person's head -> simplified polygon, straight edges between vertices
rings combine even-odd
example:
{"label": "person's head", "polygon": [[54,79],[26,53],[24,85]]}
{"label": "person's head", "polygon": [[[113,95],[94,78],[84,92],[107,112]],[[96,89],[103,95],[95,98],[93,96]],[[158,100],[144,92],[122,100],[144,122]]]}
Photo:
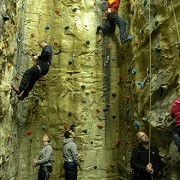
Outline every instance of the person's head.
{"label": "person's head", "polygon": [[46,134],[44,134],[42,140],[45,144],[45,142],[50,143],[51,142],[51,138],[50,135]]}
{"label": "person's head", "polygon": [[74,138],[75,137],[75,133],[71,130],[66,130],[64,133],[64,137],[67,138]]}
{"label": "person's head", "polygon": [[45,38],[40,40],[39,39],[38,43],[41,48],[44,48],[47,44],[47,42]]}
{"label": "person's head", "polygon": [[139,143],[144,144],[148,144],[149,143],[149,139],[147,135],[145,134],[147,133],[145,133],[141,131],[137,133],[137,138],[139,142]]}

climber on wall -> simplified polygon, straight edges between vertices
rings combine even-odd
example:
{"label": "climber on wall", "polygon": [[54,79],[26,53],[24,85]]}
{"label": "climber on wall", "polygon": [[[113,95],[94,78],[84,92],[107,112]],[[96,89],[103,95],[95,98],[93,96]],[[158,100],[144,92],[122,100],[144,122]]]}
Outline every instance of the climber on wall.
{"label": "climber on wall", "polygon": [[40,166],[38,174],[38,180],[48,180],[51,172],[52,172],[53,160],[53,150],[52,146],[50,142],[51,142],[51,139],[49,135],[47,134],[45,134],[42,139],[44,145],[41,151],[40,151],[38,159],[34,159],[33,162],[33,167]]}
{"label": "climber on wall", "polygon": [[97,34],[99,34],[99,31],[102,30],[103,32],[108,34],[109,33],[114,33],[115,31],[115,25],[117,24],[119,28],[120,35],[120,39],[122,44],[126,43],[128,40],[126,33],[126,24],[118,14],[118,10],[120,3],[121,0],[108,0],[108,6],[106,12],[107,16],[107,20],[109,24],[108,25],[106,24],[102,26],[98,26],[97,29]]}
{"label": "climber on wall", "polygon": [[171,108],[171,114],[172,118],[175,118],[176,129],[174,133],[173,134],[175,141],[175,142],[178,146],[179,153],[180,151],[180,99],[178,99],[174,101]]}
{"label": "climber on wall", "polygon": [[63,147],[64,166],[65,174],[65,180],[77,180],[77,165],[81,171],[81,167],[80,162],[78,156],[77,146],[75,142],[74,141],[75,133],[71,130],[66,130],[64,134],[65,139]]}
{"label": "climber on wall", "polygon": [[139,146],[134,149],[132,153],[131,160],[131,168],[133,169],[132,180],[151,180],[157,175],[158,175],[162,167],[162,163],[160,155],[157,147],[150,147],[150,161],[149,158],[149,139],[147,135],[143,132],[139,132],[138,131],[137,136],[139,142]]}
{"label": "climber on wall", "polygon": [[43,49],[40,56],[32,56],[33,59],[36,60],[36,64],[32,67],[24,72],[19,88],[14,85],[12,85],[12,88],[16,93],[19,100],[22,100],[29,95],[29,93],[32,89],[36,81],[37,81],[43,76],[47,74],[49,70],[49,66],[51,65],[52,59],[52,49],[50,45],[48,45],[45,39],[43,39],[38,42],[39,46]]}

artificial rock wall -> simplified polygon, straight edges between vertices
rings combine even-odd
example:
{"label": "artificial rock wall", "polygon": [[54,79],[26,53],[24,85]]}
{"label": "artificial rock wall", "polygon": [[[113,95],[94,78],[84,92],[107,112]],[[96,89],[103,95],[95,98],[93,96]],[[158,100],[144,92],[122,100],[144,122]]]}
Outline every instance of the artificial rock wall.
{"label": "artificial rock wall", "polygon": [[[1,38],[0,60],[1,64],[1,90],[0,121],[1,125],[0,178],[4,179],[33,180],[37,178],[38,168],[32,168],[32,159],[36,157],[42,145],[41,138],[44,133],[49,132],[52,136],[52,142],[54,149],[54,169],[50,179],[56,180],[64,178],[62,151],[64,129],[68,126],[76,125],[76,140],[82,163],[83,171],[79,172],[78,179],[99,179],[103,180],[130,179],[130,166],[129,161],[132,148],[137,145],[135,134],[140,129],[148,132],[149,121],[152,125],[152,142],[159,147],[165,166],[164,179],[179,180],[179,155],[172,139],[171,131],[174,124],[169,115],[171,104],[180,95],[179,88],[179,42],[177,30],[179,26],[179,1],[174,1],[151,1],[151,16],[149,24],[149,6],[148,1],[122,1],[119,13],[127,22],[127,32],[132,35],[133,40],[122,46],[119,41],[119,32],[117,28],[115,34],[105,35],[101,34],[101,42],[96,35],[96,26],[103,23],[104,9],[107,1],[71,0],[36,1],[30,0],[1,1],[1,22],[0,26]],[[10,89],[10,83],[19,84],[24,70],[33,64],[28,52],[33,52],[36,56],[41,50],[36,43],[41,38],[45,38],[53,48],[53,62],[48,74],[39,80],[30,94],[23,102],[18,101],[15,95]],[[150,62],[149,39],[149,31],[151,35],[151,48],[152,62]],[[5,21],[2,17],[6,15],[10,18]],[[174,18],[173,9],[176,16],[176,22]],[[150,94],[152,103],[150,108]]]}

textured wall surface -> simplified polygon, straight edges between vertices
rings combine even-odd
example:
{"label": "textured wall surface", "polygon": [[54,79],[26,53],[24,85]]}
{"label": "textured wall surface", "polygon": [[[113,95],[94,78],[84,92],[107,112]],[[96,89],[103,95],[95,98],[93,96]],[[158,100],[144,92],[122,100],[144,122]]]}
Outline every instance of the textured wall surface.
{"label": "textured wall surface", "polygon": [[[15,0],[9,1],[1,0],[0,5],[1,14],[0,21],[0,89],[0,179],[36,180],[38,168],[32,168],[32,159],[36,157],[42,146],[42,135],[48,131],[52,136],[52,142],[54,149],[54,169],[50,179],[56,180],[64,178],[62,151],[64,126],[76,125],[76,141],[81,159],[83,171],[79,172],[78,179],[89,180],[89,179],[112,180],[122,179],[129,180],[131,171],[129,162],[132,148],[137,145],[135,134],[140,129],[148,132],[149,124],[152,125],[151,139],[153,144],[158,145],[165,164],[164,179],[171,180],[180,179],[179,168],[179,153],[173,141],[171,132],[174,126],[174,121],[169,115],[172,102],[180,96],[179,79],[180,68],[179,57],[179,32],[180,4],[179,0],[167,1],[162,0],[150,1],[152,6],[149,10],[149,1],[130,0],[128,1],[122,0],[119,13],[123,19],[128,21],[127,31],[133,38],[132,42],[128,42],[124,45],[120,44],[118,27],[114,34],[106,35],[101,34],[101,41],[97,42],[96,29],[97,25],[104,23],[103,16],[107,1],[95,0],[54,0],[50,1],[42,0],[37,1],[31,0]],[[46,38],[53,49],[53,62],[48,74],[39,80],[30,94],[23,102],[19,101],[10,87],[11,83],[19,84],[24,70],[32,66],[33,62],[28,52],[33,52],[36,56],[41,50],[36,43],[42,38]]]}

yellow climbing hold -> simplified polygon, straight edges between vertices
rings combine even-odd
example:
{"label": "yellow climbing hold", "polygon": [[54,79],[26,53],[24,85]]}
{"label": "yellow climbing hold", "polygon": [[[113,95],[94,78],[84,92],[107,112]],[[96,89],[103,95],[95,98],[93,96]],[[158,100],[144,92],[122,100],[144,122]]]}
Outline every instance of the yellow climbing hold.
{"label": "yellow climbing hold", "polygon": [[93,89],[89,92],[93,93],[96,93],[96,89]]}

